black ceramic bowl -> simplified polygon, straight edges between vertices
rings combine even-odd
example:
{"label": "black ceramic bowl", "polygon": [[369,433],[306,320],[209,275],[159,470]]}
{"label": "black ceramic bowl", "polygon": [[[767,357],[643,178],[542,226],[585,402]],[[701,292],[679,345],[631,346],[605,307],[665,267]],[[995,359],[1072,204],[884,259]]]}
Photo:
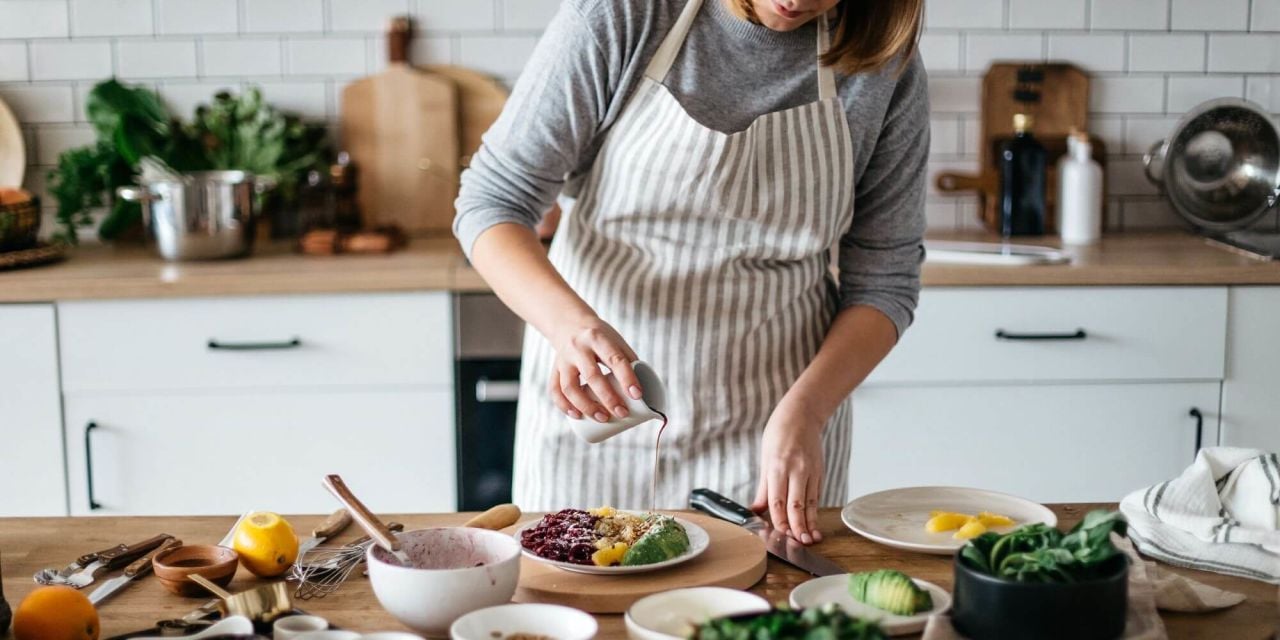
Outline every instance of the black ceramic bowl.
{"label": "black ceramic bowl", "polygon": [[1128,558],[1121,554],[1108,561],[1101,578],[1077,583],[1024,583],[1001,579],[973,569],[956,553],[955,566],[952,620],[956,630],[973,640],[1112,640],[1123,635],[1127,608]]}

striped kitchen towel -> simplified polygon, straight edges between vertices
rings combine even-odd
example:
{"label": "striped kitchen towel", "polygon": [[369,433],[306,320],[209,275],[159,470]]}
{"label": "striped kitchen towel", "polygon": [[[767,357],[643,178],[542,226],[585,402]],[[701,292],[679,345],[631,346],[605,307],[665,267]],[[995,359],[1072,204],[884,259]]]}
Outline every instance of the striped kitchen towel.
{"label": "striped kitchen towel", "polygon": [[1121,510],[1129,521],[1129,537],[1143,554],[1174,565],[1206,570],[1280,584],[1280,464],[1277,454],[1251,449],[1223,447],[1201,449],[1192,465],[1176,478],[1130,494],[1121,503]]}

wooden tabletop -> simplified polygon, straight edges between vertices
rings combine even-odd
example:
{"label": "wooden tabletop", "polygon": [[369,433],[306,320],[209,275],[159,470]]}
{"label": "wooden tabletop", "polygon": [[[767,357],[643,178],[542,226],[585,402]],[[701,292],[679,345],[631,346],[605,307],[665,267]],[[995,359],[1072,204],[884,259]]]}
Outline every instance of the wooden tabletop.
{"label": "wooden tabletop", "polygon": [[[0,302],[42,302],[79,299],[139,298],[438,290],[461,291],[488,291],[487,285],[467,262],[452,237],[415,237],[407,249],[390,255],[317,257],[300,255],[284,244],[259,245],[250,259],[177,263],[164,262],[148,248],[88,246],[75,249],[68,260],[52,265],[0,273]],[[1075,250],[1072,264],[1014,267],[925,263],[922,276],[925,287],[990,286],[1244,285],[1280,285],[1280,262],[1264,263],[1215,247],[1185,232],[1123,233],[1106,236],[1098,246]],[[991,235],[969,233],[930,236],[938,240],[999,241]],[[1053,240],[1032,241],[1028,244],[1054,245]]]}
{"label": "wooden tabletop", "polygon": [[[14,606],[35,587],[30,577],[40,567],[63,567],[78,555],[117,543],[144,539],[160,532],[170,533],[189,543],[216,543],[234,522],[233,517],[161,517],[157,518],[74,518],[0,519],[0,558],[4,593]],[[1278,627],[1277,589],[1272,585],[1210,573],[1174,569],[1203,582],[1248,595],[1247,601],[1231,609],[1207,614],[1166,614],[1165,619],[1171,639],[1251,640],[1275,637]],[[815,548],[852,572],[891,567],[950,589],[952,585],[951,557],[926,555],[889,549],[850,533],[840,522],[838,509],[827,509],[820,516],[826,540]],[[100,606],[103,638],[148,627],[161,619],[180,617],[206,600],[180,598],[164,591],[152,577],[127,587]],[[342,627],[362,631],[402,629],[378,606],[366,579],[355,576],[336,593],[324,599],[300,603],[308,612],[320,615]],[[785,601],[791,589],[810,578],[807,574],[771,559],[765,579],[752,590],[774,602]],[[464,514],[394,516],[410,528],[458,524],[468,519]],[[602,640],[611,640],[626,637],[620,615],[599,616]],[[1074,523],[1088,510],[1101,505],[1062,505],[1053,507],[1065,527]],[[319,515],[289,518],[299,532],[308,531],[323,519]],[[234,592],[260,582],[242,569],[230,587]],[[357,537],[354,526],[341,539]]]}

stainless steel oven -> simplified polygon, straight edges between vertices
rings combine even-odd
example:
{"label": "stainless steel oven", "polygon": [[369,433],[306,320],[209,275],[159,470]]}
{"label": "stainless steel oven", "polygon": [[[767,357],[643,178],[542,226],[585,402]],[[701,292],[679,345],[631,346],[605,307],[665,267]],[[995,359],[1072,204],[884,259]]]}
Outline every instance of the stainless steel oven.
{"label": "stainless steel oven", "polygon": [[458,506],[463,511],[481,510],[511,500],[512,466],[521,351],[525,323],[493,295],[461,293],[455,296],[456,379]]}

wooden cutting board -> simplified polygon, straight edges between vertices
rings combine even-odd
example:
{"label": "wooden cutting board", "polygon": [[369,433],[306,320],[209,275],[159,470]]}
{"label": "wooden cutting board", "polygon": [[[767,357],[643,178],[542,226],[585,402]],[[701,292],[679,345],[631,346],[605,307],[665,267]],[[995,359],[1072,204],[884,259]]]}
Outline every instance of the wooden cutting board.
{"label": "wooden cutting board", "polygon": [[411,33],[408,19],[395,20],[388,36],[389,66],[382,73],[353,82],[342,92],[341,127],[344,148],[349,152],[357,170],[358,201],[366,226],[397,224],[409,232],[447,232],[451,226],[460,170],[458,88],[451,78],[413,68],[407,60]]}
{"label": "wooden cutting board", "polygon": [[[714,518],[697,514],[680,513],[679,517],[684,518],[704,528],[711,538],[708,548],[697,558],[669,568],[648,573],[611,576],[590,575],[568,572],[528,558],[521,558],[520,579],[513,601],[525,603],[545,603],[565,605],[592,613],[623,613],[637,600],[652,594],[678,588],[705,586],[720,586],[745,590],[759,582],[766,573],[767,556],[763,541],[745,529]],[[522,524],[508,530],[515,532]]]}
{"label": "wooden cutting board", "polygon": [[[992,64],[983,79],[979,161],[979,174],[941,172],[935,179],[939,191],[946,193],[976,192],[980,197],[979,215],[986,228],[1000,230],[999,193],[999,162],[1001,145],[1014,136],[1012,121],[1016,113],[1027,113],[1033,116],[1032,134],[1045,146],[1047,154],[1046,199],[1046,232],[1056,231],[1057,160],[1066,152],[1066,139],[1071,130],[1088,131],[1089,78],[1081,69],[1065,63],[1009,62]],[[1106,149],[1101,139],[1090,135],[1093,158],[1105,167]],[[1040,101],[1029,104],[1015,100],[1015,92],[1021,89],[1039,92]]]}
{"label": "wooden cutting board", "polygon": [[22,187],[26,165],[25,146],[22,132],[17,120],[7,105],[0,101],[0,187]]}
{"label": "wooden cutting board", "polygon": [[471,69],[452,65],[427,65],[422,67],[424,70],[453,80],[458,90],[459,103],[461,164],[464,168],[469,166],[471,156],[475,154],[481,145],[483,135],[499,117],[509,96],[507,89],[500,83],[491,77]]}

